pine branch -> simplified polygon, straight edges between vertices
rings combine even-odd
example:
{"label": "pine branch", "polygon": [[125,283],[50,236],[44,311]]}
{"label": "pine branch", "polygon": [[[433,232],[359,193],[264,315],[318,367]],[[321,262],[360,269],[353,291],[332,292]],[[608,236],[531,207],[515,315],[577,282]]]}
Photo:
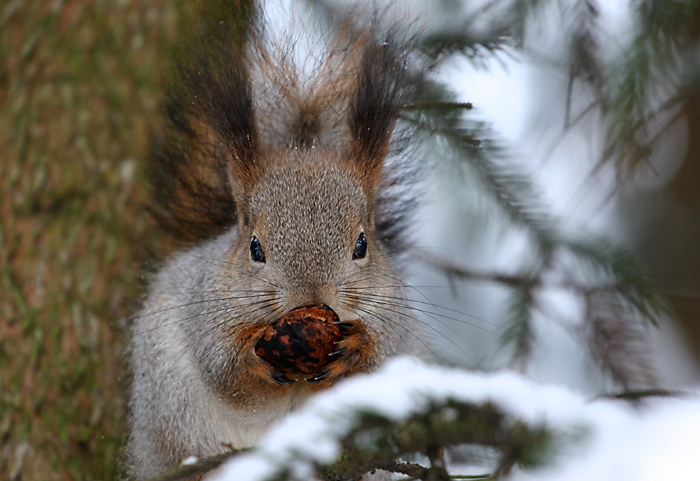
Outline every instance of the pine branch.
{"label": "pine branch", "polygon": [[614,380],[626,389],[639,386],[646,387],[656,385],[656,378],[650,356],[648,343],[623,303],[615,295],[608,293],[599,292],[586,297],[586,326],[589,346],[592,360],[602,367],[604,371],[608,372]]}
{"label": "pine branch", "polygon": [[[404,111],[403,119],[432,136],[439,136],[448,140],[460,158],[466,160],[476,171],[487,190],[514,222],[529,230],[538,248],[532,271],[524,275],[506,275],[495,273],[478,272],[442,259],[432,259],[433,264],[449,275],[492,281],[515,288],[501,343],[515,345],[514,360],[525,363],[532,349],[533,337],[531,326],[532,311],[537,302],[538,290],[545,287],[543,277],[556,268],[565,272],[570,270],[554,257],[554,253],[571,253],[590,269],[593,280],[586,283],[574,281],[578,277],[571,272],[557,287],[566,287],[587,300],[601,294],[611,295],[617,305],[624,306],[629,315],[614,317],[599,314],[592,318],[586,317],[593,334],[587,337],[591,356],[599,361],[601,368],[624,386],[641,382],[642,374],[628,367],[616,356],[602,353],[616,343],[626,348],[632,358],[638,359],[630,341],[637,329],[633,324],[640,318],[655,325],[663,313],[662,304],[651,288],[633,256],[626,250],[600,240],[590,241],[566,240],[559,232],[536,193],[528,177],[515,171],[513,167],[507,165],[505,150],[484,134],[486,130],[482,124],[480,130],[473,128],[476,123],[463,120],[464,106],[451,100],[448,88],[434,83],[426,91],[425,99]],[[645,363],[642,370],[647,382],[652,380],[650,363]],[[423,103],[430,108],[414,108]]]}
{"label": "pine branch", "polygon": [[506,47],[511,46],[511,41],[504,30],[494,29],[484,33],[478,34],[466,26],[472,21],[467,19],[465,24],[450,30],[445,29],[423,36],[417,46],[417,50],[432,60],[431,65],[436,66],[443,60],[457,53],[473,62],[483,62],[483,60],[492,58],[504,52]]}
{"label": "pine branch", "polygon": [[678,390],[672,390],[657,388],[648,388],[646,389],[640,389],[626,390],[619,392],[604,393],[597,395],[593,398],[594,400],[603,399],[608,399],[628,401],[637,404],[646,399],[651,398],[689,398],[698,399],[698,394],[693,392]]}
{"label": "pine branch", "polygon": [[[536,270],[519,274],[507,274],[477,270],[441,257],[426,255],[425,261],[453,277],[491,282],[507,286],[514,290],[507,312],[506,328],[501,337],[502,345],[514,345],[514,361],[527,362],[534,341],[531,326],[532,312],[542,291],[549,289],[568,289],[586,302],[587,309],[583,319],[583,338],[591,358],[602,370],[623,387],[653,384],[655,380],[647,342],[642,332],[640,322],[656,325],[665,312],[663,304],[648,282],[631,253],[606,241],[566,241],[559,239],[557,250],[576,255],[580,263],[573,266],[562,264],[557,256],[552,258],[550,267],[543,266]],[[546,276],[554,268],[564,272],[562,276]],[[585,270],[591,271],[588,279],[580,280]]]}
{"label": "pine branch", "polygon": [[506,327],[501,337],[502,345],[512,344],[515,348],[513,355],[513,361],[521,363],[525,363],[530,357],[533,345],[532,315],[535,299],[531,288],[525,287],[517,290],[513,293],[507,309],[507,316],[505,322]]}
{"label": "pine branch", "polygon": [[614,292],[636,309],[642,319],[653,325],[657,325],[659,320],[667,314],[667,310],[659,295],[655,292],[649,280],[642,270],[633,254],[626,249],[614,245],[603,239],[595,239],[586,241],[578,240],[563,241],[565,248],[573,254],[591,270],[593,274],[608,280],[608,282],[598,287],[597,292]]}
{"label": "pine branch", "polygon": [[466,121],[452,109],[451,115],[441,115],[422,109],[415,115],[404,114],[401,118],[431,136],[438,136],[448,141],[457,157],[471,166],[490,195],[515,223],[525,227],[533,234],[543,258],[552,249],[554,241],[554,227],[539,196],[527,175],[522,173],[512,164],[505,161],[507,155],[503,146],[493,139],[493,134],[485,123]]}
{"label": "pine branch", "polygon": [[468,165],[477,174],[478,178],[487,191],[514,223],[522,225],[532,233],[537,243],[541,255],[545,257],[552,247],[554,228],[553,223],[547,214],[547,208],[532,183],[529,176],[520,171],[510,159],[506,148],[499,140],[488,123],[471,120],[464,117],[465,110],[451,107],[455,103],[454,95],[446,85],[426,80],[421,93],[421,102],[429,102],[431,106],[442,104],[442,108],[423,109],[405,113],[401,117],[429,136],[442,138],[448,142],[451,148],[450,154],[464,165]]}
{"label": "pine branch", "polygon": [[[568,130],[576,124],[576,119],[572,121],[571,106],[574,86],[577,81],[581,81],[591,87],[595,98],[602,98],[602,81],[604,68],[600,59],[598,21],[599,10],[595,2],[589,0],[582,2],[578,2],[572,5],[574,12],[573,30],[570,35],[569,44],[569,79],[567,90],[565,121],[564,128]],[[581,120],[590,109],[586,108],[577,116]],[[590,105],[600,105],[600,102],[593,101]]]}
{"label": "pine branch", "polygon": [[[317,475],[326,481],[354,481],[361,478],[365,473],[380,469],[409,476],[424,481],[449,481],[453,479],[489,479],[489,476],[451,476],[447,471],[441,455],[445,448],[463,444],[490,446],[497,449],[502,455],[495,472],[496,476],[507,474],[517,464],[524,467],[538,466],[549,458],[559,443],[559,437],[541,426],[530,426],[508,415],[489,403],[473,404],[450,400],[440,400],[432,403],[421,412],[404,421],[396,422],[374,412],[358,412],[355,424],[341,439],[342,452],[336,461],[328,465],[316,465]],[[149,481],[176,481],[209,472],[240,453],[236,452],[205,458],[192,465],[179,467]],[[292,464],[282,464],[277,467],[276,474],[267,481],[296,480]],[[402,458],[411,454],[423,454],[431,461],[428,466],[406,462]],[[292,463],[304,460],[291,457],[288,462]]]}
{"label": "pine branch", "polygon": [[422,261],[439,269],[449,275],[464,279],[483,281],[499,284],[518,289],[529,289],[540,285],[541,279],[528,273],[524,274],[508,274],[478,270],[449,259],[425,253],[422,256]]}
{"label": "pine branch", "polygon": [[[439,453],[450,446],[465,444],[484,445],[496,448],[502,455],[496,470],[497,475],[507,474],[517,464],[524,467],[534,467],[545,461],[554,451],[558,437],[541,426],[531,426],[512,418],[489,403],[474,404],[448,400],[434,401],[422,411],[401,422],[396,422],[376,413],[360,412],[354,427],[341,439],[342,455],[331,465],[317,466],[318,473],[325,481],[355,481],[365,473],[380,469],[402,474],[425,481],[449,481],[450,477]],[[429,466],[401,461],[408,454],[423,454],[431,460]],[[292,471],[283,468],[278,479],[294,479],[285,477]]]}
{"label": "pine branch", "polygon": [[[602,111],[607,124],[606,145],[600,164],[614,160],[621,171],[627,170],[635,166],[641,161],[649,161],[652,151],[666,131],[676,122],[679,112],[674,113],[673,105],[678,105],[683,101],[685,93],[681,91],[686,73],[682,69],[695,57],[697,32],[700,25],[700,4],[691,0],[681,0],[670,2],[662,0],[645,0],[632,3],[635,23],[634,35],[606,74],[597,79],[605,83],[605,88],[600,95],[602,102]],[[661,107],[655,106],[661,99],[665,99]]]}

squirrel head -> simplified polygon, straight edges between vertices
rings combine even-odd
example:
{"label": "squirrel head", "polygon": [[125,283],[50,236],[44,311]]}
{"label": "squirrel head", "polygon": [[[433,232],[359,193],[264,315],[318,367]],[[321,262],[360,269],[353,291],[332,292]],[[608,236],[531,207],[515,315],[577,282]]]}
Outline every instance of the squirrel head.
{"label": "squirrel head", "polygon": [[[251,273],[259,277],[273,278],[284,289],[288,308],[307,303],[332,304],[337,297],[337,287],[343,280],[380,274],[384,260],[376,235],[377,194],[380,189],[383,165],[390,150],[392,135],[405,87],[402,81],[403,65],[395,45],[362,39],[352,55],[345,53],[348,62],[341,87],[331,78],[322,78],[313,94],[293,93],[293,89],[277,89],[288,93],[287,103],[299,106],[277,133],[284,143],[265,141],[256,117],[273,114],[259,111],[248,96],[234,97],[235,104],[222,108],[210,103],[215,114],[212,124],[226,147],[228,182],[235,201],[240,237],[235,253],[238,262],[246,262]],[[347,139],[332,146],[324,138],[323,115],[335,103],[344,114],[342,129]],[[246,85],[243,77],[238,85]],[[340,99],[330,100],[335,95]]]}
{"label": "squirrel head", "polygon": [[267,279],[275,283],[282,294],[287,308],[309,303],[321,303],[337,307],[338,288],[344,281],[380,274],[377,270],[383,264],[381,248],[375,240],[374,187],[367,176],[358,176],[355,167],[336,152],[317,149],[294,149],[273,154],[280,159],[269,162],[255,185],[251,187],[249,195],[237,201],[240,214],[238,246],[232,251],[232,262],[250,274],[251,279]]}
{"label": "squirrel head", "polygon": [[[341,35],[307,80],[290,58],[252,33],[244,45],[192,57],[180,65],[182,81],[173,88],[166,110],[170,122],[161,139],[157,139],[154,175],[158,217],[163,225],[181,239],[192,243],[219,235],[237,225],[239,237],[230,254],[238,270],[283,287],[287,309],[306,302],[331,303],[340,281],[357,275],[366,279],[391,271],[391,258],[403,248],[402,233],[414,204],[395,192],[411,175],[405,168],[393,173],[387,166],[388,158],[398,158],[395,124],[414,87],[407,65],[407,49],[397,33],[369,29],[365,33]],[[232,45],[224,39],[208,45]]]}

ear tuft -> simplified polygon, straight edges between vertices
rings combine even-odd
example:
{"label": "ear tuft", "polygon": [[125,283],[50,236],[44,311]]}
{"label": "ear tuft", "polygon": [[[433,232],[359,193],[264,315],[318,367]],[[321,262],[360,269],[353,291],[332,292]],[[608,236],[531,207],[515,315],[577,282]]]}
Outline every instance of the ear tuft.
{"label": "ear tuft", "polygon": [[258,172],[259,145],[258,132],[255,119],[255,107],[249,72],[243,52],[247,46],[241,45],[233,48],[229,45],[214,52],[208,52],[207,56],[196,57],[193,65],[184,72],[185,81],[189,84],[189,91],[196,97],[193,102],[197,117],[210,128],[220,146],[226,154],[234,195],[239,203],[242,193],[234,192],[239,187],[244,192],[253,184]]}
{"label": "ear tuft", "polygon": [[364,176],[375,184],[379,178],[383,161],[389,152],[393,130],[407,90],[406,55],[400,42],[396,41],[394,34],[389,33],[383,41],[373,39],[367,43],[358,68],[356,88],[350,100],[348,112],[349,129],[352,136],[351,150],[352,160]]}
{"label": "ear tuft", "polygon": [[244,192],[259,170],[258,135],[254,112],[254,102],[246,54],[249,44],[254,41],[254,28],[257,12],[250,0],[223,1],[214,0],[203,5],[203,21],[194,25],[187,39],[174,52],[177,67],[164,104],[165,123],[162,130],[154,137],[149,169],[153,187],[153,213],[160,225],[176,239],[187,243],[200,241],[223,233],[238,221],[242,221],[247,203]]}

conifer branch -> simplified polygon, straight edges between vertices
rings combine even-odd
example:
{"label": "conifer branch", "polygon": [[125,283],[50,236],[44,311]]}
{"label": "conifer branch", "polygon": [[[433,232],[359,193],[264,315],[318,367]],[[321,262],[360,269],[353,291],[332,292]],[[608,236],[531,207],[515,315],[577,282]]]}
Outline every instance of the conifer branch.
{"label": "conifer branch", "polygon": [[[446,399],[434,401],[420,412],[403,421],[397,422],[373,412],[356,412],[356,422],[339,440],[343,450],[334,462],[326,465],[316,465],[317,477],[326,481],[356,481],[366,473],[378,469],[406,475],[413,479],[424,481],[448,481],[452,479],[489,479],[482,476],[476,477],[452,476],[448,473],[441,454],[445,449],[453,446],[467,444],[494,447],[501,455],[494,473],[496,477],[509,473],[516,464],[525,467],[535,467],[546,461],[556,449],[560,436],[551,432],[543,426],[531,425],[512,417],[490,403],[474,404]],[[192,465],[179,467],[172,471],[149,481],[177,481],[208,472],[242,453],[236,452],[203,459]],[[279,456],[288,460],[278,463],[276,473],[266,481],[302,481],[294,476],[293,462],[305,462],[303,455],[292,457]],[[404,457],[420,453],[429,459],[428,465],[406,462]]]}

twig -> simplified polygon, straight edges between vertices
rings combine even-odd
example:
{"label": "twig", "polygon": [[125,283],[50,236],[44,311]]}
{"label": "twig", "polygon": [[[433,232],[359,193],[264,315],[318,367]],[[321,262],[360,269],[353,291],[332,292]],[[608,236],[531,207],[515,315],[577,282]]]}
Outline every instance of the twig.
{"label": "twig", "polygon": [[473,108],[473,104],[470,102],[460,102],[438,101],[427,101],[406,105],[401,108],[404,110],[416,110],[432,108],[446,108],[459,109],[470,110]]}
{"label": "twig", "polygon": [[187,479],[191,476],[207,473],[219,467],[225,462],[237,455],[248,450],[247,449],[228,452],[199,459],[195,464],[179,466],[161,475],[149,479],[148,481],[178,481]]}

